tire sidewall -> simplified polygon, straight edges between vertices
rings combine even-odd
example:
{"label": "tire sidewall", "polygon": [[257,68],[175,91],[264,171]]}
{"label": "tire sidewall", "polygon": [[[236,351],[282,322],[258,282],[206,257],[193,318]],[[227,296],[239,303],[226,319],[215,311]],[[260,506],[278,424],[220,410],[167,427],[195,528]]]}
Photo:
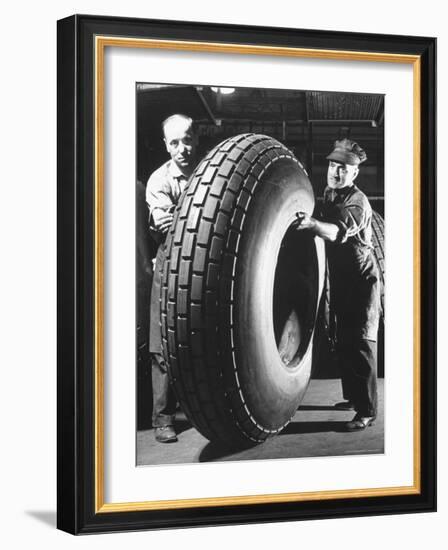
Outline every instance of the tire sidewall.
{"label": "tire sidewall", "polygon": [[[280,159],[276,161],[288,164],[279,171],[282,176],[275,178],[277,166],[266,172],[252,201],[243,232],[239,256],[241,260],[237,266],[236,304],[236,340],[238,375],[245,390],[244,398],[256,422],[268,429],[278,430],[279,425],[285,425],[295,413],[309,383],[312,363],[312,335],[302,357],[292,366],[286,366],[282,361],[278,352],[274,334],[273,315],[273,295],[275,272],[281,243],[288,229],[296,218],[296,213],[302,211],[312,214],[314,207],[313,191],[304,171],[294,159]],[[324,253],[322,243],[315,239],[317,270],[320,275],[324,272]],[[316,296],[316,312],[323,285],[323,276],[318,276]]]}

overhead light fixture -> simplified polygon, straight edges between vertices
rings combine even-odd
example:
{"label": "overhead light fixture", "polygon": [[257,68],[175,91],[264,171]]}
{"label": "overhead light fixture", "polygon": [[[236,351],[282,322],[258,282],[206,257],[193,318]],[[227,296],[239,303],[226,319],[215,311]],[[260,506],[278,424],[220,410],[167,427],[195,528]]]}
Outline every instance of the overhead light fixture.
{"label": "overhead light fixture", "polygon": [[212,91],[216,93],[220,93],[224,95],[228,95],[234,93],[235,89],[236,88],[226,87],[211,87]]}

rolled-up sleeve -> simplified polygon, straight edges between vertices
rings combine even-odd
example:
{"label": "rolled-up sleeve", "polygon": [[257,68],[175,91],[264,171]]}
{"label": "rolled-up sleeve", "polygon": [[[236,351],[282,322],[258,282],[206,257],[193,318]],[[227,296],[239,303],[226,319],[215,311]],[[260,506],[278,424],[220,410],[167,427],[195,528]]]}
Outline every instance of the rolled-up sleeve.
{"label": "rolled-up sleeve", "polygon": [[339,231],[337,241],[341,243],[346,242],[349,238],[357,235],[363,231],[367,227],[369,220],[369,210],[358,204],[342,204],[335,207],[335,217],[332,221],[339,227]]}
{"label": "rolled-up sleeve", "polygon": [[165,210],[167,210],[173,206],[173,200],[171,196],[171,189],[167,179],[166,166],[164,165],[153,173],[148,180],[146,188],[146,201],[148,208],[148,213],[149,227],[151,231],[158,232],[154,226],[152,215],[153,211],[158,208]]}

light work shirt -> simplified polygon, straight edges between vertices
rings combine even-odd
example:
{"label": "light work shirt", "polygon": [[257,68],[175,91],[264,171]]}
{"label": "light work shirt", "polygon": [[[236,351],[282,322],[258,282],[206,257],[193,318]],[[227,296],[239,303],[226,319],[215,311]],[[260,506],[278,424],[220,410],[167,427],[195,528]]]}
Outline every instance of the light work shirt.
{"label": "light work shirt", "polygon": [[177,203],[184,189],[188,179],[180,170],[175,163],[170,159],[160,167],[154,171],[148,180],[146,188],[146,200],[149,210],[149,226],[152,231],[157,232],[154,226],[152,215],[153,211],[158,208],[167,211],[173,208]]}

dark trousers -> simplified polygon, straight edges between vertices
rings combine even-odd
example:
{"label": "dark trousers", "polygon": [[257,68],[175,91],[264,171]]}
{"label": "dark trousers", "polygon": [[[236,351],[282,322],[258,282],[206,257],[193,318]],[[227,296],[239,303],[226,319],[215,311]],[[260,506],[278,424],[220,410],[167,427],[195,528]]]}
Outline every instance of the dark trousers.
{"label": "dark trousers", "polygon": [[344,399],[351,401],[354,405],[356,411],[363,416],[376,416],[377,412],[377,342],[364,339],[354,339],[350,341],[340,342],[338,345],[338,354],[342,385]]}
{"label": "dark trousers", "polygon": [[175,412],[177,403],[174,392],[168,376],[167,367],[162,354],[162,343],[160,319],[161,314],[160,307],[161,271],[163,265],[164,255],[164,248],[160,244],[157,253],[151,292],[150,334],[149,338],[150,344],[151,368],[152,372],[153,408],[152,421],[153,427],[172,426],[174,423]]}
{"label": "dark trousers", "polygon": [[151,353],[153,401],[153,408],[152,421],[153,427],[172,426],[174,422],[177,401],[172,387],[169,378],[166,364],[161,354]]}

